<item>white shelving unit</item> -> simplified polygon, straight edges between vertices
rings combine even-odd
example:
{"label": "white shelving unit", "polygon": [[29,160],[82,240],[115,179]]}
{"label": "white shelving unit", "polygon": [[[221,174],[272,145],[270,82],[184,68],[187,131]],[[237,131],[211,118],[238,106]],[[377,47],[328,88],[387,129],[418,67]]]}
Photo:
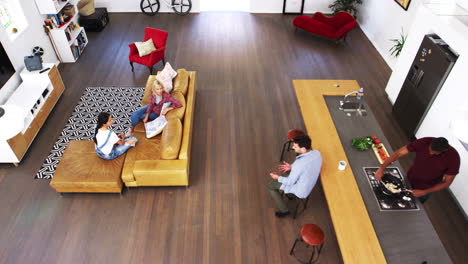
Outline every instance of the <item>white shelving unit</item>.
{"label": "white shelving unit", "polygon": [[24,112],[25,119],[24,122],[24,128],[22,133],[25,133],[35,116],[37,115],[38,111],[42,106],[53,88],[52,87],[50,81],[43,79],[38,79],[33,82],[29,81],[25,81],[19,86],[15,92],[9,99],[6,104],[9,105],[15,105],[21,108]]}
{"label": "white shelving unit", "polygon": [[[56,51],[59,56],[61,62],[66,63],[72,63],[76,62],[84,50],[88,43],[88,39],[85,31],[83,27],[79,27],[78,29],[74,29],[71,34],[71,38],[72,39],[68,40],[66,35],[65,30],[69,25],[71,21],[75,21],[75,16],[73,19],[59,28],[52,29],[49,33],[51,40]],[[77,40],[80,35],[84,42],[81,45]]]}
{"label": "white shelving unit", "polygon": [[[88,39],[85,31],[83,27],[75,28],[69,25],[72,23],[77,25],[78,18],[79,14],[76,10],[76,6],[69,0],[65,1],[55,0],[36,0],[36,4],[41,14],[50,15],[56,15],[61,13],[63,8],[69,3],[73,4],[75,10],[74,15],[68,22],[52,29],[49,32],[50,39],[61,62],[66,63],[74,63],[81,55],[88,43]],[[67,38],[67,34],[69,34],[69,38]]]}
{"label": "white shelving unit", "polygon": [[25,117],[22,132],[11,138],[6,140],[0,140],[0,163],[19,163],[48,117],[64,90],[63,82],[57,68],[54,64],[43,64],[44,69],[50,68],[42,73],[39,70],[30,72],[25,69],[19,74],[23,81],[10,97],[5,104],[19,107],[23,112]]}
{"label": "white shelving unit", "polygon": [[42,14],[55,14],[59,13],[66,4],[70,2],[69,0],[68,1],[54,0],[36,0],[36,4],[41,15]]}

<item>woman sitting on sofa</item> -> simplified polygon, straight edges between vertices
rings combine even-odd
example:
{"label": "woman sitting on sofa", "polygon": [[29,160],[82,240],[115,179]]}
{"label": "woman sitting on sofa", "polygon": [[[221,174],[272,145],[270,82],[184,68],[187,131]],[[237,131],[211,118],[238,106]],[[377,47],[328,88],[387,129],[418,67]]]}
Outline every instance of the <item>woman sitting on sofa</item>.
{"label": "woman sitting on sofa", "polygon": [[[154,85],[152,89],[152,94],[150,100],[150,104],[142,107],[135,111],[131,116],[131,126],[130,130],[132,134],[137,123],[141,120],[145,123],[151,121],[155,119],[161,115],[166,115],[170,111],[182,107],[182,104],[177,101],[176,99],[166,92],[164,88],[160,82],[156,80]],[[166,108],[162,109],[165,104],[170,106]]]}
{"label": "woman sitting on sofa", "polygon": [[98,116],[97,121],[97,125],[95,131],[95,135],[93,139],[95,143],[95,148],[97,155],[101,158],[108,160],[114,159],[118,157],[124,153],[131,147],[135,146],[138,139],[134,137],[129,137],[125,138],[125,135],[122,133],[118,135],[109,128],[113,122],[112,118],[110,114],[105,112],[101,112]]}

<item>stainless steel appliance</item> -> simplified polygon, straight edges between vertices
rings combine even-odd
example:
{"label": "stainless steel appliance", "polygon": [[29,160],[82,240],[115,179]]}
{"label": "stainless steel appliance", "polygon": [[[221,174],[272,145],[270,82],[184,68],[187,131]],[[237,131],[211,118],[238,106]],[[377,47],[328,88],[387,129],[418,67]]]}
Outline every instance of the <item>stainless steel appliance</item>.
{"label": "stainless steel appliance", "polygon": [[393,107],[393,112],[398,122],[409,138],[413,138],[416,132],[437,96],[441,88],[458,58],[458,54],[452,50],[448,44],[435,34],[425,36],[418,51],[415,58]]}
{"label": "stainless steel appliance", "polygon": [[[383,190],[383,185],[374,176],[379,167],[364,167],[363,169],[365,174],[372,189],[377,202],[381,211],[392,211],[411,210],[415,211],[420,210],[416,201],[416,198],[411,195],[410,196],[390,195],[386,194]],[[398,178],[404,183],[404,179],[398,167],[387,167],[384,172]],[[405,183],[405,188],[407,187]]]}

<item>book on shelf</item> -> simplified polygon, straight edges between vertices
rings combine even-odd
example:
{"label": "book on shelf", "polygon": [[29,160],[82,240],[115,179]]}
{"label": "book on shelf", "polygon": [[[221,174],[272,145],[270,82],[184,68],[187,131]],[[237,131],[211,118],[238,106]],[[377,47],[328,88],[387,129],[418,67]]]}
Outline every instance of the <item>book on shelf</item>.
{"label": "book on shelf", "polygon": [[80,55],[79,47],[75,45],[72,45],[71,48],[72,53],[76,61],[76,58],[77,60]]}
{"label": "book on shelf", "polygon": [[75,30],[75,26],[73,22],[72,22],[64,29],[66,30],[64,30],[67,37],[67,39],[69,42],[72,38],[73,32]]}
{"label": "book on shelf", "polygon": [[63,13],[68,16],[73,16],[75,13],[75,9],[73,5],[69,3],[67,4],[66,4],[64,8],[62,10]]}
{"label": "book on shelf", "polygon": [[68,15],[62,12],[61,12],[57,14],[51,14],[47,15],[47,17],[44,21],[45,24],[48,25],[47,23],[49,23],[46,21],[50,21],[53,28],[59,28],[70,21],[73,17],[73,15]]}
{"label": "book on shelf", "polygon": [[79,49],[83,49],[86,44],[87,44],[87,40],[85,36],[85,34],[83,31],[78,35],[76,40],[78,45],[81,48]]}
{"label": "book on shelf", "polygon": [[68,41],[72,40],[71,39],[71,34],[67,31],[65,31],[65,35],[66,35]]}
{"label": "book on shelf", "polygon": [[84,44],[79,44],[75,41],[71,47],[71,50],[73,55],[75,59],[75,60],[79,58],[79,57],[82,53],[84,48]]}
{"label": "book on shelf", "polygon": [[47,29],[51,30],[53,27],[54,29],[54,27],[53,23],[51,19],[47,18],[48,19],[44,20],[44,25]]}
{"label": "book on shelf", "polygon": [[58,18],[60,21],[60,23],[61,25],[65,23],[65,20],[62,14],[60,14],[59,13]]}
{"label": "book on shelf", "polygon": [[81,34],[77,36],[77,42],[80,46],[83,42],[84,44],[84,41],[82,35]]}
{"label": "book on shelf", "polygon": [[55,15],[48,15],[48,16],[44,22],[47,26],[48,24],[53,28],[58,28],[59,24],[59,23],[56,18]]}

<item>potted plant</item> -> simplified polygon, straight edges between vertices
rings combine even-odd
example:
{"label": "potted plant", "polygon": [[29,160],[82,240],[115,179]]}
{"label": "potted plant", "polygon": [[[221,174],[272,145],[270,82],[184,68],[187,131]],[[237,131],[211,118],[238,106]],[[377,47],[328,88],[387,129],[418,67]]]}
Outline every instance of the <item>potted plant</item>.
{"label": "potted plant", "polygon": [[400,38],[398,39],[390,39],[394,44],[389,50],[394,57],[398,57],[399,56],[404,45],[407,37],[404,33],[402,28],[402,32],[400,34]]}
{"label": "potted plant", "polygon": [[332,3],[328,7],[333,10],[334,14],[335,14],[341,11],[345,11],[356,17],[358,12],[357,10],[357,6],[361,4],[362,4],[362,0],[336,0]]}

